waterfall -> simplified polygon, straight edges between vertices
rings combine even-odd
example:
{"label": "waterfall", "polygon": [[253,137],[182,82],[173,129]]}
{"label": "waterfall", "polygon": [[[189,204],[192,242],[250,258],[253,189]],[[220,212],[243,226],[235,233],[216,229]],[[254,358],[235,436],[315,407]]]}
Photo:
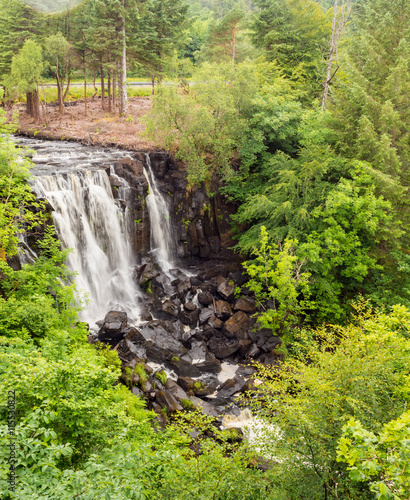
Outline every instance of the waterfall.
{"label": "waterfall", "polygon": [[151,243],[151,252],[162,269],[166,273],[175,266],[173,260],[174,249],[171,225],[170,215],[167,203],[158,188],[155,177],[152,172],[150,157],[147,152],[146,157],[147,170],[144,167],[144,174],[148,182],[149,188],[149,193],[146,199],[149,214],[151,229],[150,237]]}
{"label": "waterfall", "polygon": [[[103,318],[109,310],[125,310],[133,320],[138,316],[138,305],[139,292],[132,278],[133,256],[129,246],[126,216],[115,202],[107,174],[102,170],[92,170],[78,169],[68,173],[56,175],[43,175],[33,178],[34,188],[38,196],[46,198],[53,207],[53,218],[57,234],[64,248],[72,248],[68,258],[68,267],[78,273],[76,279],[78,291],[85,293],[89,300],[82,314],[82,319],[91,323]],[[121,189],[126,193],[127,187],[124,183]]]}

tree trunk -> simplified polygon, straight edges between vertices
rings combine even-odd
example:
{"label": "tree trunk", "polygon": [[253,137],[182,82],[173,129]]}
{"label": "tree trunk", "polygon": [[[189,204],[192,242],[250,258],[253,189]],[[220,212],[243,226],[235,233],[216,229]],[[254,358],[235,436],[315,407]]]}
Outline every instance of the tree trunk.
{"label": "tree trunk", "polygon": [[56,72],[57,85],[58,95],[58,101],[59,113],[62,114],[64,113],[64,107],[63,92],[62,83],[59,71],[59,62],[58,57],[57,55]]}
{"label": "tree trunk", "polygon": [[151,82],[152,88],[151,94],[154,95],[155,93],[155,78],[152,74],[151,78]]}
{"label": "tree trunk", "polygon": [[84,66],[83,70],[84,74],[84,116],[87,116],[87,89],[86,70],[86,66],[84,61]]}
{"label": "tree trunk", "polygon": [[33,117],[36,124],[37,122],[38,124],[40,117],[40,105],[38,92],[37,88],[32,94]]}
{"label": "tree trunk", "polygon": [[113,108],[114,112],[115,112],[116,106],[116,72],[114,69],[113,74],[113,98],[112,96]]}
{"label": "tree trunk", "polygon": [[100,67],[100,72],[101,90],[101,106],[104,111],[105,109],[105,92],[104,79],[103,66],[101,62]]}
{"label": "tree trunk", "polygon": [[[121,72],[121,90],[120,88],[121,93],[120,108],[119,112],[120,116],[124,116],[127,114],[128,110],[127,82],[127,77],[126,54],[126,40],[125,19],[125,15],[123,11],[122,22],[122,49]],[[125,0],[122,1],[123,9],[125,9]]]}
{"label": "tree trunk", "polygon": [[93,102],[95,98],[95,96],[96,96],[98,92],[98,88],[96,86],[96,71],[94,71],[93,78],[94,93],[91,98],[92,100]]}
{"label": "tree trunk", "polygon": [[29,116],[33,116],[33,99],[32,92],[27,92],[26,95],[26,112]]}
{"label": "tree trunk", "polygon": [[339,64],[337,64],[332,74],[332,70],[334,58],[337,60],[339,40],[345,28],[346,22],[350,14],[350,7],[349,2],[342,6],[339,15],[338,8],[338,0],[335,0],[333,8],[334,12],[332,23],[332,31],[329,54],[326,77],[324,84],[324,92],[323,92],[321,108],[323,112],[326,106],[326,102],[329,94],[330,84],[339,68]]}
{"label": "tree trunk", "polygon": [[107,82],[108,82],[107,88],[108,94],[108,111],[110,112],[112,111],[111,92],[111,71],[112,70],[108,69],[108,78]]}

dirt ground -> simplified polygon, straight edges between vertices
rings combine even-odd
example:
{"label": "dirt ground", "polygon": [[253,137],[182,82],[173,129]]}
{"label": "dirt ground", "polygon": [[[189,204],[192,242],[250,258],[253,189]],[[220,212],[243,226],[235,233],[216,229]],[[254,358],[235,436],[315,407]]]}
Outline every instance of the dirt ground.
{"label": "dirt ground", "polygon": [[84,100],[76,101],[76,105],[66,107],[63,116],[59,114],[57,107],[49,105],[46,109],[41,108],[42,115],[39,123],[35,124],[33,119],[24,112],[25,106],[19,106],[19,132],[41,138],[75,140],[87,144],[92,144],[106,146],[117,146],[132,150],[152,150],[156,145],[140,135],[145,128],[139,119],[151,109],[151,97],[130,97],[129,102],[129,110],[125,118],[119,118],[118,113],[112,113],[102,110],[100,99],[87,101],[87,117],[84,112]]}

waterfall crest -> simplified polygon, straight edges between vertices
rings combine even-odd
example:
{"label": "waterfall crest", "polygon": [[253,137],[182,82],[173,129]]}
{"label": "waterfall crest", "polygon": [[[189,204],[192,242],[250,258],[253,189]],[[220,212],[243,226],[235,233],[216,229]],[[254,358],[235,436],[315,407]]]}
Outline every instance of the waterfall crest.
{"label": "waterfall crest", "polygon": [[[138,300],[140,293],[132,278],[133,258],[128,239],[126,216],[114,200],[107,174],[102,170],[92,170],[78,169],[73,172],[61,175],[43,175],[33,178],[34,188],[38,196],[45,197],[53,207],[53,218],[57,234],[64,248],[71,248],[67,265],[78,273],[76,280],[78,290],[85,293],[89,300],[82,312],[82,319],[91,323],[103,318],[108,310],[126,310],[130,318],[135,319],[138,315]],[[128,188],[124,185],[124,192]]]}
{"label": "waterfall crest", "polygon": [[146,161],[147,169],[144,168],[144,174],[148,182],[149,188],[149,193],[146,199],[149,214],[151,229],[150,237],[151,243],[151,252],[164,272],[168,273],[169,270],[175,267],[174,260],[174,249],[170,215],[168,206],[163,196],[159,191],[155,177],[152,172],[150,157],[148,153],[146,155]]}

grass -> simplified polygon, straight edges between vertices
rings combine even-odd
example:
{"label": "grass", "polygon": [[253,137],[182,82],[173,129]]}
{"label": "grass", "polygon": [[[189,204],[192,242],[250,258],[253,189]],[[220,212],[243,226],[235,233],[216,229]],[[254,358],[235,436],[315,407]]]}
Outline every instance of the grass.
{"label": "grass", "polygon": [[[147,96],[151,95],[151,87],[128,87],[127,91],[128,97],[138,97]],[[44,89],[45,96],[48,103],[57,101],[57,87],[46,87],[40,90],[40,99],[44,101],[44,96],[43,91]],[[66,102],[74,101],[80,99],[84,99],[84,91],[83,87],[70,87],[70,90],[66,100]],[[94,88],[87,87],[87,97],[90,98],[94,93]],[[101,95],[99,87],[98,89],[97,97]]]}

